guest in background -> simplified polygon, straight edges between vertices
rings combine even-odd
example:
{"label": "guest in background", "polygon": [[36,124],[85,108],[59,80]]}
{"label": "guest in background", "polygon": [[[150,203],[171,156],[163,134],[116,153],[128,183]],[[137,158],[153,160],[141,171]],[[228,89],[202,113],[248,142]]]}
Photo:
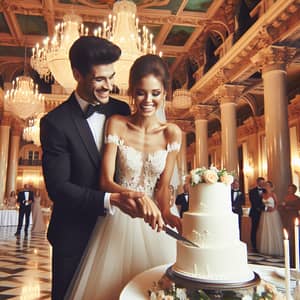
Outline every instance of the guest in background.
{"label": "guest in background", "polygon": [[243,213],[242,206],[245,205],[245,198],[244,194],[240,191],[239,187],[239,183],[238,179],[234,179],[234,180],[231,186],[231,197],[232,211],[238,215],[239,228],[240,236],[241,238],[242,226],[242,217]]}
{"label": "guest in background", "polygon": [[184,192],[178,195],[177,194],[176,200],[175,202],[180,213],[180,217],[182,218],[185,211],[188,211],[189,205],[189,183],[186,182],[183,186],[183,188]]}
{"label": "guest in background", "polygon": [[19,205],[19,210],[18,225],[17,230],[15,234],[15,236],[19,236],[20,235],[23,223],[24,216],[25,214],[25,225],[24,232],[26,237],[28,234],[28,229],[30,220],[31,206],[34,200],[34,192],[29,189],[29,185],[25,184],[23,190],[18,193],[17,202]]}
{"label": "guest in background", "polygon": [[9,196],[6,198],[6,202],[5,203],[8,209],[14,209],[16,208],[17,200],[16,192],[15,191],[11,191]]}
{"label": "guest in background", "polygon": [[179,213],[177,207],[175,203],[175,192],[174,187],[173,185],[169,185],[170,199],[170,209],[171,213],[179,217]]}
{"label": "guest in background", "polygon": [[287,193],[282,204],[282,208],[286,210],[295,210],[297,215],[298,215],[298,211],[300,210],[300,197],[295,194],[297,190],[297,186],[294,184],[289,184],[288,186]]}
{"label": "guest in background", "polygon": [[283,256],[283,230],[281,221],[279,213],[277,209],[277,204],[278,202],[276,194],[274,192],[274,187],[272,181],[266,181],[262,197],[262,201],[265,207],[265,209],[262,213],[260,221],[259,230],[261,232],[260,239],[259,248],[259,252],[270,255],[274,255]]}
{"label": "guest in background", "polygon": [[257,186],[249,191],[249,197],[251,204],[250,212],[249,215],[251,219],[251,237],[252,251],[254,252],[258,252],[257,249],[257,232],[259,224],[261,213],[263,209],[264,211],[264,205],[262,201],[263,188],[264,184],[265,181],[263,177],[258,177],[256,180]]}
{"label": "guest in background", "polygon": [[36,190],[35,194],[34,195],[34,201],[32,205],[32,226],[31,231],[36,233],[41,232],[45,232],[46,227],[44,221],[40,203],[41,201],[41,199],[40,190]]}
{"label": "guest in background", "polygon": [[295,268],[295,255],[294,251],[295,251],[294,228],[295,228],[294,223],[296,218],[299,217],[300,205],[300,198],[295,194],[297,190],[297,186],[293,184],[289,184],[287,188],[287,193],[284,198],[284,201],[279,205],[278,209],[280,213],[283,226],[287,231],[289,236],[290,254],[290,265]]}

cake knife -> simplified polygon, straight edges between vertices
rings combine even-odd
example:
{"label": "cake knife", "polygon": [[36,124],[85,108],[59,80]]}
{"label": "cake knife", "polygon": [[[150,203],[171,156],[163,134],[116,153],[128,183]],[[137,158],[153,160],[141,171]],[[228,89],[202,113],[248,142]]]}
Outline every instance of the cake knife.
{"label": "cake knife", "polygon": [[164,225],[163,228],[163,229],[166,233],[167,234],[176,239],[179,240],[183,241],[194,247],[198,247],[200,246],[187,239],[175,231],[168,227]]}

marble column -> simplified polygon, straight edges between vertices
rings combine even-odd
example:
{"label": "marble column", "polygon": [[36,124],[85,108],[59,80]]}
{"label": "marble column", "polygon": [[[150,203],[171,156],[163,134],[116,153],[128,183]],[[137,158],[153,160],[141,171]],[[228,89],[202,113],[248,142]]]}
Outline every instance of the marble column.
{"label": "marble column", "polygon": [[196,163],[196,167],[204,167],[208,168],[208,117],[210,113],[211,113],[213,109],[211,106],[205,105],[194,105],[192,108],[192,113],[194,117],[195,123],[195,135]]}
{"label": "marble column", "polygon": [[237,132],[236,109],[236,101],[240,96],[244,87],[238,85],[224,84],[218,88],[215,94],[218,98],[220,104],[221,118],[221,126],[222,160],[222,168],[226,168],[229,172],[233,172],[237,177],[238,173],[238,155]]}
{"label": "marble column", "polygon": [[8,157],[9,146],[10,128],[11,118],[9,114],[5,112],[4,111],[0,126],[0,205],[2,204],[4,199],[6,186],[7,173]]}
{"label": "marble column", "polygon": [[291,181],[290,142],[288,120],[288,114],[287,110],[288,106],[286,79],[287,75],[286,70],[286,66],[295,55],[296,49],[292,48],[275,46],[270,46],[257,53],[251,60],[261,68],[264,87],[264,103],[265,125],[266,144],[268,169],[268,180],[272,181],[275,187],[275,191],[278,197],[279,202],[283,201],[284,195],[286,194],[288,185]]}
{"label": "marble column", "polygon": [[181,184],[182,184],[182,180],[185,175],[187,175],[187,137],[187,133],[184,131],[182,131],[182,139],[180,151],[177,157],[178,171],[180,179]]}
{"label": "marble column", "polygon": [[12,126],[10,145],[9,156],[8,168],[7,179],[6,188],[6,192],[7,196],[11,191],[16,191],[16,182],[18,166],[19,149],[21,133],[22,133],[22,128],[19,123],[15,122]]}

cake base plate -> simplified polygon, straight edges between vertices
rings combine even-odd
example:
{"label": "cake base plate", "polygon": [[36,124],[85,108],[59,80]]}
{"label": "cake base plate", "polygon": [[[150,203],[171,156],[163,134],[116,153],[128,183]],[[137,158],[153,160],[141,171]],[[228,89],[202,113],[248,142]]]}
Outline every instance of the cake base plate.
{"label": "cake base plate", "polygon": [[248,288],[256,286],[260,283],[260,277],[257,273],[253,272],[254,274],[254,278],[248,281],[242,282],[231,283],[213,282],[205,281],[200,279],[196,279],[191,277],[185,276],[180,274],[180,275],[172,269],[172,265],[166,270],[166,274],[169,279],[170,279],[178,286],[184,287],[190,289],[214,290],[230,290]]}

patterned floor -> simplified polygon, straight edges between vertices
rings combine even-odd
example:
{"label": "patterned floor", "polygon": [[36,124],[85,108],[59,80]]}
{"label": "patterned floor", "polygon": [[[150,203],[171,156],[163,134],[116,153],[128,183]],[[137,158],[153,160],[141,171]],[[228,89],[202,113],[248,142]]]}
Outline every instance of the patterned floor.
{"label": "patterned floor", "polygon": [[[18,239],[14,235],[17,227],[12,226],[8,227],[0,227],[0,300],[11,299],[25,300],[42,299],[50,299],[51,277],[51,268],[50,264],[51,256],[51,249],[47,241],[45,234],[31,234],[26,238],[23,233]],[[281,267],[284,265],[283,258],[277,257],[273,257],[252,253],[248,253],[249,263],[279,266]]]}

